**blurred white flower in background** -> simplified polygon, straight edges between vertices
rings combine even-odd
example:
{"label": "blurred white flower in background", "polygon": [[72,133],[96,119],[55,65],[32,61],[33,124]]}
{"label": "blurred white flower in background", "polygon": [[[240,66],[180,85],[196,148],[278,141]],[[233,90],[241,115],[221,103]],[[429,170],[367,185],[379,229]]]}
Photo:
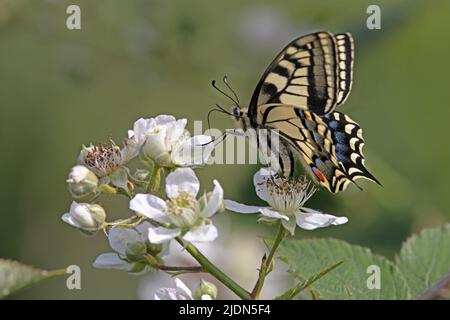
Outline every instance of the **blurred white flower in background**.
{"label": "blurred white flower in background", "polygon": [[[230,225],[231,220],[229,216],[221,215],[218,224],[220,224],[221,237],[214,242],[200,243],[195,245],[204,255],[216,265],[220,266],[223,271],[245,288],[249,289],[253,287],[255,283],[257,275],[257,270],[260,266],[261,257],[264,255],[266,248],[257,235],[262,236],[259,234],[255,234],[256,230],[252,231],[246,228]],[[265,286],[261,295],[261,299],[269,299],[280,294],[293,284],[292,277],[287,273],[288,265],[278,263],[270,275],[270,279]],[[143,277],[138,288],[138,295],[139,299],[149,300],[154,298],[154,294],[159,288],[172,286],[173,279],[170,275],[163,273],[149,273]],[[218,288],[220,299],[239,299],[236,295],[213,277],[207,274],[185,274],[180,276],[184,282],[190,287],[195,287],[201,278],[215,283]],[[192,257],[175,242],[171,242],[170,251],[170,255],[164,258],[166,265],[171,265],[194,266],[199,264]]]}
{"label": "blurred white flower in background", "polygon": [[313,195],[316,190],[306,179],[280,177],[270,170],[262,167],[254,176],[254,185],[257,195],[263,200],[269,204],[269,207],[253,206],[244,205],[231,200],[225,200],[224,202],[227,209],[235,212],[247,214],[260,212],[262,216],[259,220],[271,222],[280,220],[285,228],[293,235],[295,232],[296,225],[301,228],[307,230],[312,230],[325,227],[332,225],[338,225],[346,223],[349,220],[345,217],[337,217],[304,207],[305,202]]}
{"label": "blurred white flower in background", "polygon": [[212,283],[202,280],[200,284],[195,291],[193,295],[191,290],[186,286],[182,280],[177,278],[174,280],[175,284],[175,288],[162,288],[158,289],[154,296],[154,300],[211,300],[217,298],[217,288]]}
{"label": "blurred white flower in background", "polygon": [[83,231],[90,232],[95,232],[99,230],[103,225],[106,218],[106,214],[104,209],[98,204],[80,203],[73,201],[70,208],[69,212],[63,214],[62,220],[70,225],[79,229]]}
{"label": "blurred white flower in background", "polygon": [[292,37],[296,35],[295,28],[286,12],[279,8],[267,6],[252,6],[241,11],[239,27],[241,42],[247,49],[253,52],[270,51],[278,47],[287,41]]}
{"label": "blurred white flower in background", "polygon": [[187,123],[186,119],[178,119],[169,115],[161,115],[154,118],[144,119],[141,118],[134,123],[133,130],[129,130],[128,137],[125,141],[124,156],[127,159],[135,158],[139,153],[142,159],[152,161],[162,167],[187,167],[200,166],[205,164],[209,158],[213,149],[212,138],[206,135],[199,135],[191,137],[190,133],[185,128]]}
{"label": "blurred white flower in background", "polygon": [[111,247],[115,252],[105,253],[99,255],[96,259],[93,264],[94,267],[102,269],[113,269],[124,270],[133,273],[141,273],[149,270],[149,269],[144,260],[144,255],[149,254],[153,256],[166,256],[169,252],[168,244],[153,244],[148,241],[148,230],[151,225],[150,223],[145,221],[133,228],[127,227],[115,227],[110,230],[108,234],[108,240]]}
{"label": "blurred white flower in background", "polygon": [[197,195],[200,187],[199,181],[194,171],[189,168],[178,168],[167,176],[166,181],[166,194],[169,199],[166,201],[156,196],[149,194],[137,194],[130,202],[130,209],[151,219],[159,223],[167,225],[167,227],[153,227],[149,228],[149,240],[153,243],[163,243],[181,235],[184,240],[191,242],[204,242],[213,241],[218,236],[218,232],[210,219],[213,215],[221,209],[223,205],[223,190],[218,182],[214,179],[214,187],[213,191],[197,199]]}

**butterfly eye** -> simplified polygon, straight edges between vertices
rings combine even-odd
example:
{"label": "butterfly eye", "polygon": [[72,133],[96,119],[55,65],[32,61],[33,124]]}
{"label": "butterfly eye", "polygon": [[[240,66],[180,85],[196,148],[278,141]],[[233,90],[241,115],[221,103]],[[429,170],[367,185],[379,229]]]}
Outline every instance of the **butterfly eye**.
{"label": "butterfly eye", "polygon": [[239,106],[234,106],[232,109],[232,114],[237,118],[241,117],[241,112]]}

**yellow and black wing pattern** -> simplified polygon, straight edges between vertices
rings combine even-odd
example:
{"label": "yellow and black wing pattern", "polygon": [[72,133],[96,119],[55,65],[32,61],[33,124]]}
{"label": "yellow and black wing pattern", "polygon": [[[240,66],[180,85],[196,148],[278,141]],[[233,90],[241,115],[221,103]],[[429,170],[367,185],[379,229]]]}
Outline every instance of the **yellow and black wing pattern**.
{"label": "yellow and black wing pattern", "polygon": [[[347,116],[335,110],[336,106],[343,104],[350,93],[353,77],[354,43],[352,36],[348,33],[333,34],[328,32],[317,32],[297,38],[290,43],[282,50],[265,71],[252,96],[248,110],[250,121],[254,128],[267,128],[276,130],[291,150],[299,154],[304,166],[319,183],[333,193],[345,190],[350,183],[360,178],[365,178],[378,183],[375,177],[365,168],[362,150],[364,143],[361,127]],[[279,158],[282,163],[282,172],[285,176],[292,174],[293,165],[288,162],[292,157]]]}
{"label": "yellow and black wing pattern", "polygon": [[353,38],[348,32],[334,35],[328,32],[318,32],[297,38],[285,47],[265,71],[253,94],[249,108],[249,117],[257,117],[257,108],[262,105],[269,104],[277,104],[292,105],[305,110],[309,110],[319,115],[325,114],[333,111],[336,106],[344,102],[351,88],[352,81],[354,50]]}
{"label": "yellow and black wing pattern", "polygon": [[318,183],[334,193],[345,190],[350,183],[360,178],[365,178],[378,183],[377,179],[365,168],[363,151],[364,141],[362,135],[362,130],[358,124],[345,115],[339,112],[333,112],[323,116],[288,105],[277,105],[276,107],[266,106],[262,107],[264,121],[262,126],[277,131],[284,142],[285,142],[300,154],[300,158],[311,175]]}

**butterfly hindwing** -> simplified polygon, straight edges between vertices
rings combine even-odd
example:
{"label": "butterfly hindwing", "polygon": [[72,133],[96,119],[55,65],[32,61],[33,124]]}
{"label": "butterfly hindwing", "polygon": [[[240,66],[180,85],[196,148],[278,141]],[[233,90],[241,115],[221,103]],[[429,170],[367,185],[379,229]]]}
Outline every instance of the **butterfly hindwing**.
{"label": "butterfly hindwing", "polygon": [[349,179],[353,182],[361,177],[375,182],[379,184],[378,180],[365,168],[365,161],[363,153],[364,142],[361,128],[358,124],[345,114],[338,112],[333,112],[322,117],[324,121],[330,129],[335,149],[335,154],[338,160],[345,171]]}
{"label": "butterfly hindwing", "polygon": [[322,117],[312,112],[286,105],[278,105],[277,108],[261,107],[265,112],[263,126],[278,131],[283,140],[300,156],[303,164],[316,181],[333,193],[345,190],[349,183],[363,177],[378,182],[364,167],[364,158],[362,152],[364,142],[362,138],[362,131],[358,124],[342,113],[334,112]]}

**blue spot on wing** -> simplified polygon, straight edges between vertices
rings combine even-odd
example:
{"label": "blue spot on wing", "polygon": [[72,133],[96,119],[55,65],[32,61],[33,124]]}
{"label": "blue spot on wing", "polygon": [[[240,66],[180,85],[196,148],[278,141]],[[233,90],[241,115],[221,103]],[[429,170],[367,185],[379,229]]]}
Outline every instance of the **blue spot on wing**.
{"label": "blue spot on wing", "polygon": [[339,123],[336,121],[334,120],[330,122],[329,121],[328,126],[333,129],[337,129],[339,127]]}
{"label": "blue spot on wing", "polygon": [[334,135],[334,139],[337,143],[342,144],[347,144],[347,137],[345,133],[341,132],[335,132]]}

